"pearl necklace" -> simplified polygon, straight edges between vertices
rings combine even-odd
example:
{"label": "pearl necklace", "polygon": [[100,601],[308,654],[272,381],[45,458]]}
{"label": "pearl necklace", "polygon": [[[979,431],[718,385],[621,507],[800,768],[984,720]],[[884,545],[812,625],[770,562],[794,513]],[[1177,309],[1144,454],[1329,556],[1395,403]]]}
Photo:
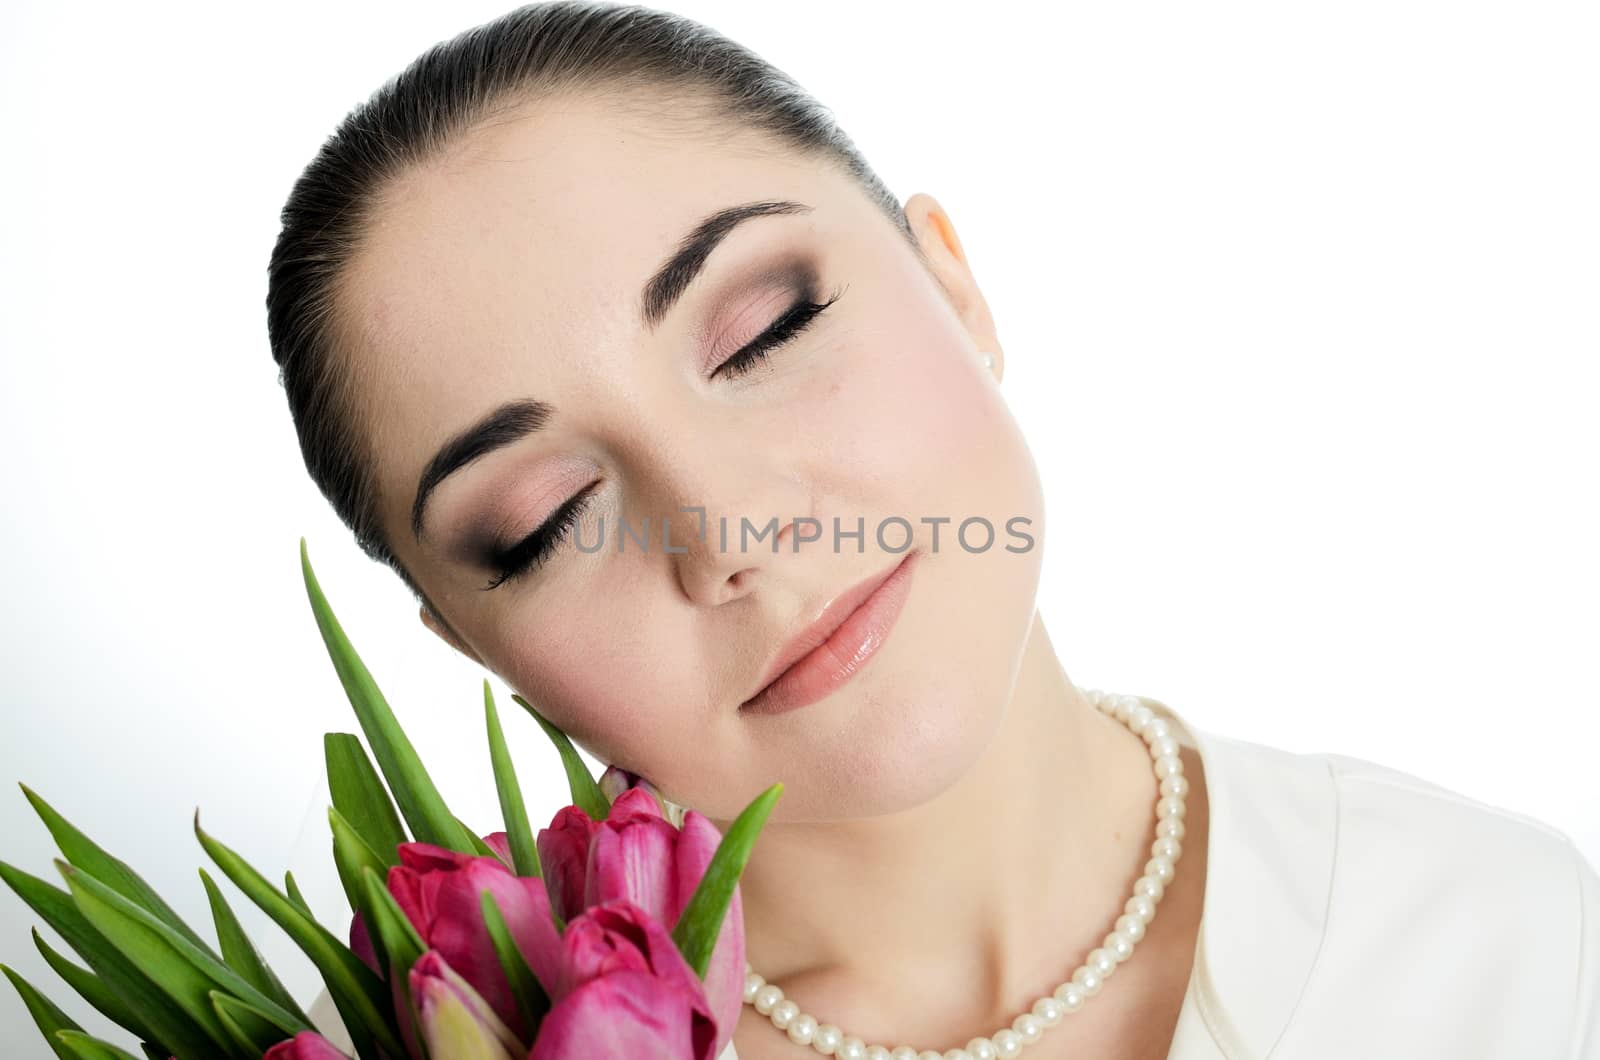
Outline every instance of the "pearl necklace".
{"label": "pearl necklace", "polygon": [[1078,1010],[1099,991],[1121,962],[1128,960],[1155,915],[1156,908],[1174,877],[1184,835],[1185,798],[1189,790],[1176,738],[1168,721],[1159,717],[1135,696],[1104,693],[1097,689],[1079,689],[1097,709],[1116,718],[1144,739],[1152,756],[1160,795],[1155,807],[1156,837],[1142,875],[1113,929],[1068,980],[1034,1002],[1031,1011],[1018,1015],[1009,1026],[986,1037],[975,1037],[963,1047],[943,1051],[871,1045],[805,1013],[774,984],[768,982],[747,963],[743,999],[798,1045],[810,1045],[817,1053],[846,1060],[1006,1060],[1019,1056],[1024,1046],[1038,1041],[1046,1030]]}

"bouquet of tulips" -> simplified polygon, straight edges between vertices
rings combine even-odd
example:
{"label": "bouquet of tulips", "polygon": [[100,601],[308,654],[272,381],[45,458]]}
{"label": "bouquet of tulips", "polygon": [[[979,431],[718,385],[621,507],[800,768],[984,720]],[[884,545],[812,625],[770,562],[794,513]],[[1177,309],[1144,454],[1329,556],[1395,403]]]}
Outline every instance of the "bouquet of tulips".
{"label": "bouquet of tulips", "polygon": [[[198,841],[219,871],[296,943],[315,965],[359,1060],[504,1060],[609,1057],[652,1057],[715,1060],[729,1044],[743,1004],[744,944],[737,884],[757,835],[781,792],[777,783],[752,801],[724,835],[696,811],[675,812],[640,779],[612,767],[597,782],[566,737],[518,696],[558,750],[574,800],[534,836],[488,683],[483,686],[487,732],[504,829],[481,837],[452,814],[321,593],[301,539],[301,565],[316,622],[372,753],[351,733],[325,736],[333,858],[352,912],[346,942],[318,922],[288,872],[282,890],[194,822]],[[60,848],[65,890],[1,862],[0,876],[82,959],[79,964],[33,933],[45,961],[89,1004],[132,1034],[150,1060],[336,1060],[347,1055],[317,1031],[245,934],[216,880],[200,869],[214,924],[214,943],[189,926],[131,868],[88,838],[27,787],[22,788]],[[139,1060],[115,1044],[92,1037],[25,979],[0,964],[56,1055],[67,1060]]]}

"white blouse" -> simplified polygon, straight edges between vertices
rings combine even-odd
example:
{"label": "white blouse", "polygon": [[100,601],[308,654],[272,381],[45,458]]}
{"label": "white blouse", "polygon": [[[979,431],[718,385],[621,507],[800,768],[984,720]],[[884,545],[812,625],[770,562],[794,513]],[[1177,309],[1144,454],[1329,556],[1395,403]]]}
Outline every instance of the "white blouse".
{"label": "white blouse", "polygon": [[[1338,754],[1292,752],[1201,730],[1158,701],[1142,698],[1202,759],[1209,807],[1207,872],[1196,956],[1167,1060],[1600,1060],[1600,877],[1564,832],[1529,816],[1489,805],[1389,767]],[[738,1060],[731,1042],[716,1060]]]}
{"label": "white blouse", "polygon": [[[1141,697],[1202,759],[1209,805],[1208,863],[1197,952],[1167,1060],[1600,1060],[1600,877],[1565,833],[1534,818],[1483,803],[1384,765],[1332,753],[1296,753],[1200,730],[1159,701]],[[731,1043],[717,1060],[738,1060]]]}

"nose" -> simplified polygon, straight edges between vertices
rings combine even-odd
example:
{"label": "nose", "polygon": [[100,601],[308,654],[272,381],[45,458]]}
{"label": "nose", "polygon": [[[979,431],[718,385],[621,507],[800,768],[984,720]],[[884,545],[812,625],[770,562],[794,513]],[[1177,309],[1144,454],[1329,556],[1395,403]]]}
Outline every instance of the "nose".
{"label": "nose", "polygon": [[665,538],[654,543],[686,598],[703,606],[719,606],[752,592],[771,565],[794,560],[796,520],[812,516],[810,494],[798,477],[771,453],[757,454],[730,465],[715,457],[698,457],[697,467],[679,465],[668,490],[664,491],[665,511],[660,520],[666,529]]}

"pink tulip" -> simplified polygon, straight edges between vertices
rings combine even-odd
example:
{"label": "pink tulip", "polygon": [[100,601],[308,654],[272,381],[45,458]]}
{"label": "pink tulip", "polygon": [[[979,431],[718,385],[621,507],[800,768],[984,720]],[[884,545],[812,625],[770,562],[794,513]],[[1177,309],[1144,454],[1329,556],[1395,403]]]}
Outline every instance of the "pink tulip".
{"label": "pink tulip", "polygon": [[520,1040],[531,1040],[533,1031],[521,1013],[483,921],[479,895],[486,890],[493,894],[515,943],[547,992],[556,977],[560,938],[552,918],[544,882],[536,877],[518,877],[497,857],[462,854],[429,844],[413,842],[398,847],[401,864],[390,868],[386,885],[398,904],[429,948],[474,989]]}
{"label": "pink tulip", "polygon": [[[349,945],[353,952],[376,973],[386,976],[386,972],[378,967],[375,950],[372,944],[368,930],[360,913],[353,914],[349,932]],[[514,864],[507,833],[500,831],[482,837],[484,842],[496,853],[510,870]]]}
{"label": "pink tulip", "polygon": [[371,940],[370,934],[361,915],[358,911],[353,916],[349,931],[349,944],[352,951],[370,968],[381,976],[386,976],[386,972],[378,967],[376,953]]}
{"label": "pink tulip", "polygon": [[576,805],[568,805],[557,812],[549,828],[541,829],[536,838],[542,872],[552,909],[565,921],[577,916],[583,910],[586,869],[590,844],[598,824]]}
{"label": "pink tulip", "polygon": [[263,1060],[348,1060],[345,1054],[337,1049],[320,1035],[310,1031],[304,1031],[290,1039],[273,1046],[264,1054]]}
{"label": "pink tulip", "polygon": [[[569,922],[584,909],[622,899],[640,907],[670,932],[692,896],[722,838],[716,827],[700,813],[686,809],[681,830],[663,817],[658,797],[642,783],[624,791],[612,802],[607,819],[595,823],[575,807],[565,807],[536,839],[551,903],[561,917]],[[717,1024],[717,1052],[730,1041],[743,1007],[745,953],[740,892],[735,888],[705,975],[704,990]]]}
{"label": "pink tulip", "polygon": [[551,997],[554,1006],[541,1023],[539,1035],[527,1060],[568,1060],[578,1057],[657,1057],[675,1060],[712,1060],[723,1046],[703,985],[678,949],[665,927],[647,912],[627,900],[615,900],[589,907],[569,923],[561,939],[559,971]]}
{"label": "pink tulip", "polygon": [[512,1060],[526,1056],[527,1048],[465,979],[454,971],[436,950],[430,950],[415,962],[409,974],[411,998],[420,1023],[421,1035],[430,1056],[452,1060]]}
{"label": "pink tulip", "polygon": [[500,831],[482,837],[484,843],[493,850],[508,868],[514,869],[514,861],[509,843],[508,832]]}

